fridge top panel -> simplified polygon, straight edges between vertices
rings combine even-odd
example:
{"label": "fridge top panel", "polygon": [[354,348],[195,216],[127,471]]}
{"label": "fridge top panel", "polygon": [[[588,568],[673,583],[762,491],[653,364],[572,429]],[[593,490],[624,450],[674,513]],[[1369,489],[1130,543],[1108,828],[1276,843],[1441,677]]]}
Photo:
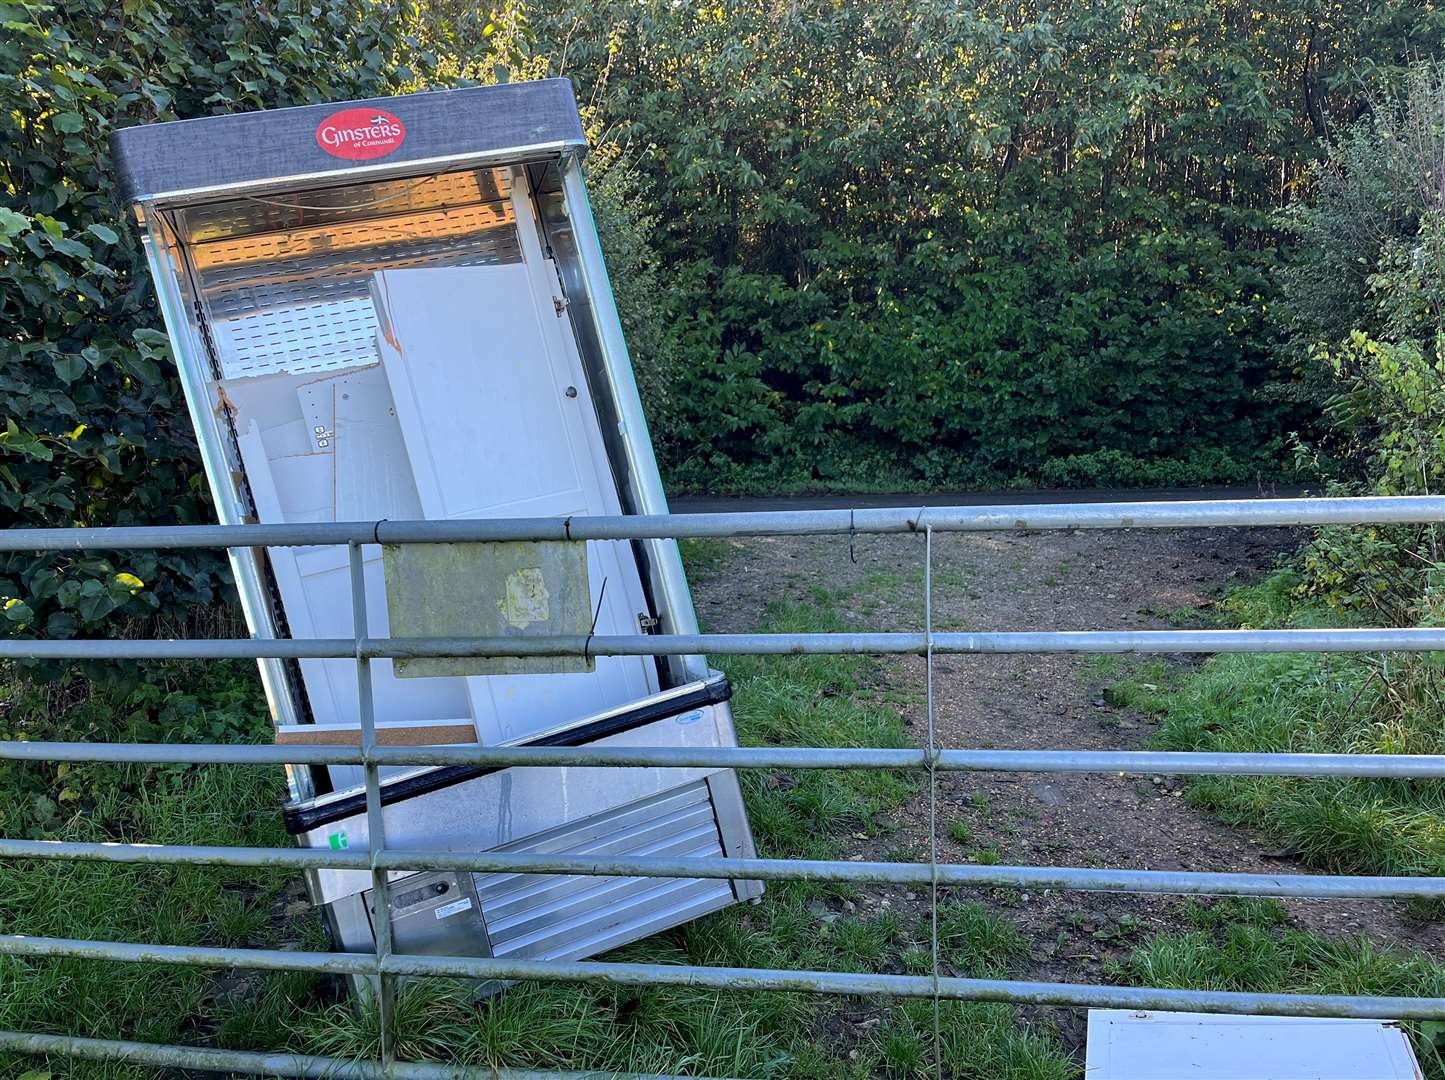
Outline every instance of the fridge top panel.
{"label": "fridge top panel", "polygon": [[199,118],[124,128],[111,135],[111,147],[125,202],[188,201],[244,191],[301,189],[360,175],[401,174],[481,163],[515,163],[557,154],[585,152],[586,145],[571,83],[566,79],[552,79]]}

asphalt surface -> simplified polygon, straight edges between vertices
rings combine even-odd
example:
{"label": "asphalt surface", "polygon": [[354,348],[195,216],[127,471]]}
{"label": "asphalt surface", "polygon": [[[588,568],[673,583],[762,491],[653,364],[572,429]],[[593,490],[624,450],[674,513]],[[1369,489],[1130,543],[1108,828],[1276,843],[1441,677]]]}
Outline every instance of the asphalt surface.
{"label": "asphalt surface", "polygon": [[1016,489],[1003,491],[832,495],[827,494],[775,496],[677,496],[669,499],[670,510],[677,513],[735,512],[829,509],[872,509],[902,507],[1025,505],[1033,504],[1203,500],[1302,497],[1307,490],[1301,485],[1268,485],[1182,488],[1075,489]]}

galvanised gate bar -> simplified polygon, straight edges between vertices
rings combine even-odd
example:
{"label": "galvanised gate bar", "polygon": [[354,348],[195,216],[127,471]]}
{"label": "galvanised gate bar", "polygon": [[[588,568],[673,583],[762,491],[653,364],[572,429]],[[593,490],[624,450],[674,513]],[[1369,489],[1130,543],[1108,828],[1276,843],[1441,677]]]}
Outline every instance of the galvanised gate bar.
{"label": "galvanised gate bar", "polygon": [[[669,878],[846,881],[929,885],[935,920],[939,886],[1021,886],[1100,891],[1335,898],[1436,898],[1445,896],[1445,878],[1153,871],[941,864],[938,860],[935,783],[938,771],[1098,772],[1445,779],[1445,755],[1264,754],[941,749],[935,740],[932,657],[939,653],[1445,651],[1445,629],[940,633],[932,629],[932,537],[937,532],[1043,529],[1414,523],[1445,521],[1445,497],[1387,497],[594,517],[15,531],[0,533],[0,551],[345,545],[350,557],[357,636],[341,640],[0,641],[0,657],[93,660],[176,658],[355,658],[362,746],[160,745],[2,742],[0,756],[11,759],[168,763],[362,765],[371,838],[369,850],[287,849],[0,840],[0,857],[369,871],[379,907],[373,955],[148,945],[12,935],[0,938],[0,954],[339,973],[374,984],[383,1035],[381,1061],[360,1061],[0,1031],[0,1050],[282,1076],[431,1078],[500,1073],[396,1060],[392,989],[397,976],[422,975],[488,980],[520,979],[932,998],[1052,1005],[1390,1019],[1445,1019],[1445,999],[1240,993],[945,977],[939,972],[936,935],[931,975],[903,975],[403,954],[392,949],[386,882],[388,872],[433,870]],[[596,539],[912,532],[919,537],[924,573],[924,630],[920,633],[610,635],[533,638],[376,638],[365,635],[362,546],[497,540]],[[378,746],[369,674],[370,660],[384,657],[689,655],[696,654],[916,654],[927,658],[927,744],[920,749],[765,747]],[[565,857],[525,852],[428,852],[388,848],[384,837],[379,769],[396,765],[470,765],[502,769],[561,766],[743,768],[920,769],[929,773],[932,822],[929,862],[915,864],[737,858]]]}

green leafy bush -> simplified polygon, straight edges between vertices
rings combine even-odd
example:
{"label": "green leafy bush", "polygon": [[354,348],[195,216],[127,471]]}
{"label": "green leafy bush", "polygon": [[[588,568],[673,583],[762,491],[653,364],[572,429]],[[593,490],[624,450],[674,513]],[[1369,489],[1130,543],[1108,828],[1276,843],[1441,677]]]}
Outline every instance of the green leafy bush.
{"label": "green leafy bush", "polygon": [[643,202],[655,209],[675,383],[663,459],[673,483],[696,488],[988,485],[1010,480],[1079,483],[1239,479],[1288,474],[1287,434],[1311,429],[1319,401],[1294,387],[1293,354],[1280,352],[1277,209],[1305,190],[1324,135],[1361,107],[1360,74],[1393,78],[1396,58],[1441,42],[1445,18],[1420,9],[1320,10],[1312,27],[1286,2],[1256,5],[1247,24],[1200,0],[1040,9],[926,0],[899,16],[862,3],[747,1],[715,7],[610,1],[529,8],[537,55],[576,81],[598,131],[629,149]]}
{"label": "green leafy bush", "polygon": [[[115,199],[106,139],[112,128],[143,122],[352,97],[401,86],[430,61],[416,36],[416,10],[411,4],[349,0],[318,6],[292,0],[261,6],[230,0],[205,5],[149,0],[114,4],[93,0],[0,0],[0,507],[5,527],[193,523],[211,518],[189,423],[154,306],[137,236]],[[110,619],[177,610],[223,597],[228,572],[217,554],[166,553],[111,558],[18,554],[0,555],[0,631],[63,637],[96,632]]]}
{"label": "green leafy bush", "polygon": [[[1288,218],[1300,242],[1284,279],[1292,321],[1292,346],[1321,390],[1330,427],[1326,437],[1331,453],[1346,466],[1345,489],[1386,495],[1438,493],[1445,484],[1445,160],[1445,69],[1422,64],[1411,71],[1401,87],[1374,100],[1370,116],[1350,129],[1316,170],[1318,194],[1313,204],[1294,209]],[[1414,620],[1423,590],[1443,553],[1437,527],[1321,531],[1303,553],[1301,593],[1342,607],[1372,610],[1399,624]]]}

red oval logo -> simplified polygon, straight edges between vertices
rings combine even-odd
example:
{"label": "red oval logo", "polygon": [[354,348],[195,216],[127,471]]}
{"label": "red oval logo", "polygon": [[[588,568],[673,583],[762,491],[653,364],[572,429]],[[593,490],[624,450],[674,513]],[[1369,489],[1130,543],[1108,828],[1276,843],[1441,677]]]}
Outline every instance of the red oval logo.
{"label": "red oval logo", "polygon": [[391,153],[401,146],[405,138],[405,126],[399,118],[383,109],[349,108],[333,114],[321,122],[315,133],[317,144],[331,156],[348,160],[365,160],[379,158]]}

